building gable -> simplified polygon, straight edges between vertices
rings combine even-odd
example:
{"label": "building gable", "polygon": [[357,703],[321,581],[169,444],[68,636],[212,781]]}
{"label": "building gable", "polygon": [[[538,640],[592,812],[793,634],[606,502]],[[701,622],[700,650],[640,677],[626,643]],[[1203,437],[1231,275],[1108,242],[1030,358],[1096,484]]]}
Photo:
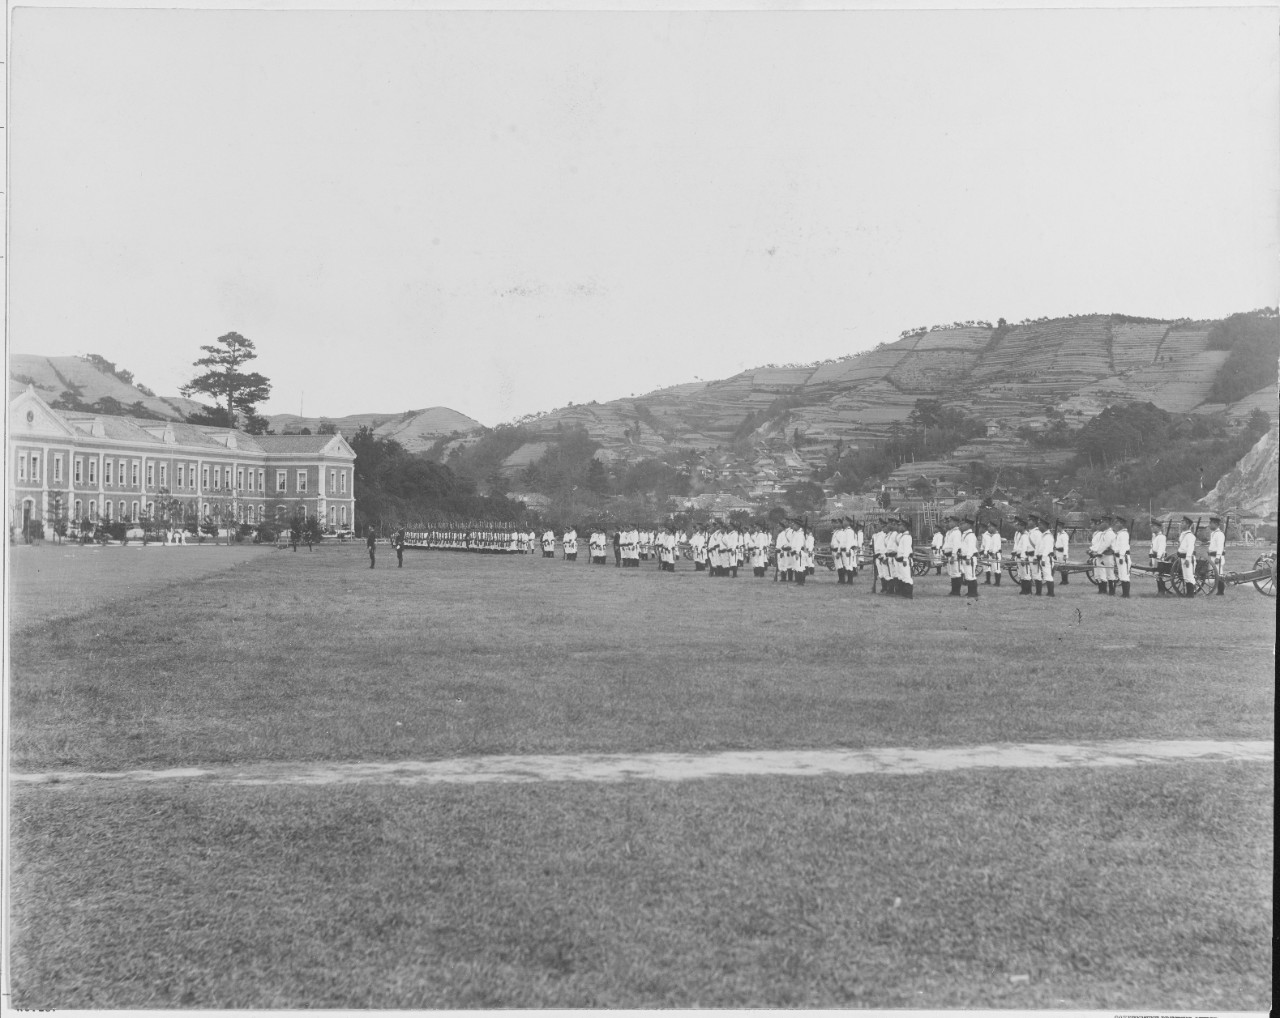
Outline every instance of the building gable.
{"label": "building gable", "polygon": [[36,394],[34,388],[29,385],[27,389],[12,400],[9,405],[9,436],[11,441],[62,439],[73,439],[76,433],[58,413]]}

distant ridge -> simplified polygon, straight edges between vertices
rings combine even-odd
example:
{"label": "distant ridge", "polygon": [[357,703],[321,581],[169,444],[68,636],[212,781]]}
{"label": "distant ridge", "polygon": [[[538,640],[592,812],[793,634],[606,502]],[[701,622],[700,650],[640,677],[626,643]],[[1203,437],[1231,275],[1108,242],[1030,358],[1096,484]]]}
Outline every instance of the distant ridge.
{"label": "distant ridge", "polygon": [[308,417],[286,414],[267,416],[269,427],[277,433],[297,432],[306,427],[315,434],[322,424],[331,424],[348,438],[362,427],[369,427],[377,437],[396,440],[410,452],[426,451],[439,438],[449,436],[455,432],[464,433],[483,427],[480,423],[466,415],[445,407],[433,407],[394,414],[359,414],[340,417]]}
{"label": "distant ridge", "polygon": [[[140,407],[150,413],[167,419],[180,420],[205,408],[203,403],[180,396],[153,396],[79,356],[48,357],[29,354],[11,354],[9,358],[9,392],[10,398],[30,386],[47,402],[54,403],[70,391],[82,404],[95,404],[105,399],[119,403],[119,413],[129,415]],[[359,414],[342,417],[307,417],[285,414],[267,416],[268,428],[278,434],[299,433],[304,427],[317,434],[322,423],[329,423],[349,438],[362,426],[370,427],[378,437],[394,438],[412,452],[426,451],[440,437],[458,432],[465,433],[481,427],[480,422],[444,406],[387,414]]]}
{"label": "distant ridge", "polygon": [[[1069,458],[1069,453],[1034,450],[1013,434],[1021,425],[1045,426],[1051,414],[1062,414],[1071,428],[1080,427],[1110,404],[1140,400],[1175,413],[1222,413],[1239,418],[1260,407],[1275,420],[1279,417],[1274,381],[1229,405],[1206,403],[1230,351],[1210,348],[1210,335],[1218,321],[1161,320],[1116,314],[1093,314],[1009,324],[970,322],[913,330],[870,351],[813,364],[756,367],[722,380],[677,385],[628,398],[561,408],[519,420],[535,439],[575,425],[584,428],[610,458],[634,461],[683,447],[702,452],[738,445],[733,473],[798,480],[823,463],[833,446],[880,441],[908,421],[918,399],[936,399],[989,423],[989,437],[955,452],[953,459],[1045,466],[1048,460]],[[910,464],[905,471],[943,475],[947,464]],[[1276,322],[1280,347],[1280,322],[1266,309],[1254,313]]]}

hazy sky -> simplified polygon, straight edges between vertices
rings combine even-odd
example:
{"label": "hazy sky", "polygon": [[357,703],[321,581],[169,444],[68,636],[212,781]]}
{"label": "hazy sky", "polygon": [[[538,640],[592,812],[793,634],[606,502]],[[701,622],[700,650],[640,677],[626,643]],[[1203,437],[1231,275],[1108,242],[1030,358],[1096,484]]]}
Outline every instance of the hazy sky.
{"label": "hazy sky", "polygon": [[1280,154],[1279,47],[1275,9],[615,13],[80,10],[17,8],[12,17],[10,102],[9,350],[26,354],[102,353],[162,395],[175,393],[204,344],[233,329],[254,340],[275,393],[262,410],[336,416],[446,405],[490,424],[569,403],[614,398],[770,362],[805,362],[865,350],[909,327],[959,320],[1098,312],[1208,317],[1277,303]]}

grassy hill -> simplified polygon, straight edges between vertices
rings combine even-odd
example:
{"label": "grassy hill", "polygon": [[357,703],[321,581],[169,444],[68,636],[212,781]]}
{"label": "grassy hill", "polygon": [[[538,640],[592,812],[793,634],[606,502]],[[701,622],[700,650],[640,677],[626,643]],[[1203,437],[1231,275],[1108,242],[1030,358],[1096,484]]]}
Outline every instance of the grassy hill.
{"label": "grassy hill", "polygon": [[[132,375],[99,357],[60,356],[50,357],[28,354],[11,354],[9,360],[9,393],[11,397],[31,385],[42,398],[54,405],[89,407],[107,413],[181,420],[204,409],[203,403],[180,396],[159,396],[132,381]],[[316,434],[322,425],[331,424],[348,437],[362,426],[369,426],[378,437],[393,438],[411,452],[425,451],[440,437],[477,430],[481,425],[472,418],[448,408],[435,407],[390,414],[359,414],[338,418],[312,417],[284,414],[267,416],[269,429],[278,434],[301,432],[305,428]]]}
{"label": "grassy hill", "polygon": [[[780,479],[794,479],[825,461],[837,443],[845,448],[882,443],[905,426],[919,399],[935,399],[987,424],[989,437],[963,449],[965,457],[1047,468],[1065,463],[1071,454],[1037,447],[1016,433],[1021,429],[1047,427],[1059,417],[1074,430],[1114,403],[1147,402],[1172,413],[1214,413],[1241,420],[1258,406],[1276,418],[1276,363],[1280,353],[1280,318],[1266,309],[1220,322],[1153,320],[1115,314],[1094,314],[1010,324],[964,323],[909,332],[868,352],[811,365],[766,365],[720,380],[661,389],[638,397],[557,409],[519,421],[534,437],[580,426],[613,458],[633,462],[685,449],[702,451],[734,449],[743,476],[767,461],[776,465]],[[1252,372],[1250,391],[1242,391],[1240,363],[1271,368]],[[1221,403],[1224,391],[1235,399]]]}

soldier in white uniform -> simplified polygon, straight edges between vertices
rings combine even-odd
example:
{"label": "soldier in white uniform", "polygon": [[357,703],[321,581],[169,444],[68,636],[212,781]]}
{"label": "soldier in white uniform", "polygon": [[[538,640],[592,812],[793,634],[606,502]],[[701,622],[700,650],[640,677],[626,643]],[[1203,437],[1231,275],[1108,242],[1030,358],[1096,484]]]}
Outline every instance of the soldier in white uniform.
{"label": "soldier in white uniform", "polygon": [[562,538],[564,557],[566,561],[576,561],[577,555],[577,545],[578,541],[576,528],[571,525],[566,530]]}
{"label": "soldier in white uniform", "polygon": [[[1150,524],[1152,530],[1148,555],[1149,565],[1153,570],[1167,570],[1170,566],[1164,562],[1167,548],[1167,539],[1157,520],[1153,517]],[[1165,584],[1157,583],[1157,596],[1163,596],[1166,591]]]}
{"label": "soldier in white uniform", "polygon": [[1149,564],[1152,569],[1157,568],[1159,563],[1166,557],[1167,539],[1157,520],[1153,518],[1150,523],[1152,532],[1149,549]]}
{"label": "soldier in white uniform", "polygon": [[815,537],[807,523],[802,523],[801,540],[801,567],[804,575],[813,575],[815,571]]}
{"label": "soldier in white uniform", "polygon": [[935,575],[941,575],[944,564],[943,549],[945,538],[941,524],[935,525],[930,547],[931,563],[935,568]]}
{"label": "soldier in white uniform", "polygon": [[786,582],[793,578],[794,565],[792,559],[790,529],[790,523],[784,519],[774,540],[776,569],[775,570],[775,582],[781,581]]}
{"label": "soldier in white uniform", "polygon": [[1102,517],[1095,517],[1090,519],[1092,530],[1088,555],[1089,559],[1094,565],[1095,573],[1101,581],[1098,585],[1098,593],[1107,593],[1106,574],[1103,564],[1103,552],[1105,545],[1105,535]]}
{"label": "soldier in white uniform", "polygon": [[593,528],[589,536],[589,552],[591,564],[606,564],[607,534],[598,526]]}
{"label": "soldier in white uniform", "polygon": [[985,533],[981,536],[980,551],[986,575],[985,584],[991,586],[994,573],[994,585],[999,586],[1001,579],[1001,556],[1003,540],[995,522],[988,522]]}
{"label": "soldier in white uniform", "polygon": [[1115,533],[1110,516],[1105,515],[1100,518],[1100,524],[1103,528],[1100,542],[1102,549],[1101,556],[1104,574],[1107,582],[1107,591],[1108,595],[1114,595],[1117,581],[1115,542]]}
{"label": "soldier in white uniform", "polygon": [[741,535],[736,527],[730,527],[723,533],[724,565],[732,577],[736,579],[739,563],[739,556],[741,549]]}
{"label": "soldier in white uniform", "polygon": [[1042,579],[1035,582],[1035,592],[1037,596],[1042,594],[1042,584],[1046,591],[1048,597],[1055,597],[1055,586],[1053,568],[1056,540],[1052,529],[1047,525],[1040,533],[1035,553],[1036,564]]}
{"label": "soldier in white uniform", "polygon": [[1021,595],[1030,595],[1032,591],[1032,582],[1029,576],[1027,561],[1029,550],[1029,539],[1027,529],[1027,520],[1020,516],[1015,518],[1015,533],[1012,541],[1011,552],[1013,560],[1017,568],[1017,575]]}
{"label": "soldier in white uniform", "polygon": [[1054,561],[1060,572],[1062,585],[1067,585],[1069,581],[1069,573],[1066,568],[1069,557],[1070,536],[1066,528],[1055,522],[1054,530],[1055,538]]}
{"label": "soldier in white uniform", "polygon": [[673,526],[668,525],[660,537],[658,547],[660,571],[675,572],[675,558],[677,541]]}
{"label": "soldier in white uniform", "polygon": [[717,523],[712,528],[709,534],[707,548],[710,576],[715,577],[722,575],[722,561],[724,541],[722,527]]}
{"label": "soldier in white uniform", "polygon": [[1215,594],[1223,597],[1226,587],[1224,576],[1226,571],[1225,560],[1225,533],[1222,527],[1222,520],[1215,516],[1210,518],[1211,529],[1208,541],[1208,556],[1216,577]]}
{"label": "soldier in white uniform", "polygon": [[877,581],[882,589],[887,576],[887,566],[885,558],[885,521],[883,517],[879,517],[874,521],[871,539],[873,580],[872,587],[872,593],[876,592]]}
{"label": "soldier in white uniform", "polygon": [[914,591],[914,579],[912,573],[913,540],[907,519],[898,518],[897,523],[897,539],[895,553],[896,562],[895,593],[907,599],[913,599]]}
{"label": "soldier in white uniform", "polygon": [[554,532],[549,528],[543,533],[542,539],[543,558],[554,558],[555,538]]}
{"label": "soldier in white uniform", "polygon": [[1122,591],[1121,596],[1125,598],[1130,597],[1131,587],[1131,551],[1129,530],[1123,518],[1117,514],[1114,518],[1113,535],[1113,551],[1115,556],[1117,581]]}
{"label": "soldier in white uniform", "polygon": [[884,537],[884,548],[885,568],[881,588],[881,594],[895,595],[898,591],[897,572],[897,550],[900,537],[895,519],[887,516]]}
{"label": "soldier in white uniform", "polygon": [[958,556],[962,533],[958,521],[953,517],[948,517],[949,526],[945,535],[942,548],[944,564],[947,569],[951,584],[950,596],[961,596],[962,592],[963,579],[960,562]]}
{"label": "soldier in white uniform", "polygon": [[830,541],[830,548],[838,579],[838,584],[852,583],[852,553],[853,531],[846,517],[837,521],[837,526],[833,529]]}
{"label": "soldier in white uniform", "polygon": [[754,576],[758,578],[765,576],[767,570],[769,549],[772,544],[769,532],[760,524],[755,524],[752,529],[750,540],[751,563]]}
{"label": "soldier in white uniform", "polygon": [[1037,514],[1028,513],[1027,550],[1025,557],[1028,578],[1036,585],[1037,593],[1041,593],[1040,586],[1044,580],[1040,568],[1039,553],[1042,531],[1040,525],[1041,521]]}
{"label": "soldier in white uniform", "polygon": [[707,551],[708,537],[701,527],[695,529],[689,540],[691,553],[695,571],[705,571],[707,567]]}
{"label": "soldier in white uniform", "polygon": [[978,556],[978,540],[974,530],[975,522],[972,517],[965,517],[958,550],[956,556],[962,572],[962,580],[966,587],[966,596],[975,598],[979,596],[977,580]]}
{"label": "soldier in white uniform", "polygon": [[1190,518],[1184,516],[1182,520],[1177,551],[1178,560],[1177,566],[1180,570],[1184,585],[1184,596],[1193,597],[1195,593],[1196,577],[1196,548],[1197,540],[1193,522]]}
{"label": "soldier in white uniform", "polygon": [[627,523],[620,531],[620,547],[622,568],[639,567],[639,534],[637,529],[633,524]]}
{"label": "soldier in white uniform", "polygon": [[851,572],[850,581],[857,576],[860,569],[863,554],[864,538],[863,526],[856,518],[850,517],[849,522],[851,534],[850,541]]}

